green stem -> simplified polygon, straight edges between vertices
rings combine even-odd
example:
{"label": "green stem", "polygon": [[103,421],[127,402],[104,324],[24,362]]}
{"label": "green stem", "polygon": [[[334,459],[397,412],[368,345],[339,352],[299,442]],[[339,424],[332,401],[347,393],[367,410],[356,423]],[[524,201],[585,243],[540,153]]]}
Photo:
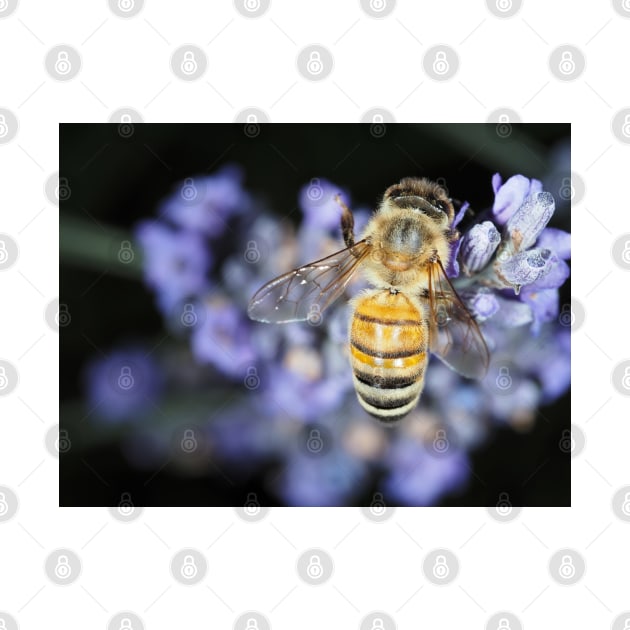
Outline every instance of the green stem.
{"label": "green stem", "polygon": [[132,279],[141,279],[142,274],[141,253],[139,246],[133,242],[131,235],[126,231],[96,222],[96,220],[83,219],[66,213],[60,213],[60,258],[62,263],[100,271],[107,271],[119,276]]}

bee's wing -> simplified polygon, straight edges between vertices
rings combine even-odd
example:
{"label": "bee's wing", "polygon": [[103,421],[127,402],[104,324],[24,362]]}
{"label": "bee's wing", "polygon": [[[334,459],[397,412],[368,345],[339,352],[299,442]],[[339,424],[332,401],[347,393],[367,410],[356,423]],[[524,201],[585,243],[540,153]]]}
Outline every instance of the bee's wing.
{"label": "bee's wing", "polygon": [[439,260],[428,265],[429,297],[430,350],[449,367],[466,377],[480,379],[487,373],[489,361],[489,352],[483,337],[477,324],[457,294]]}
{"label": "bee's wing", "polygon": [[248,314],[251,319],[268,323],[283,323],[306,320],[319,315],[341,295],[359,265],[369,252],[372,246],[364,239],[349,248],[342,250],[322,259],[303,266],[276,278],[259,289],[249,303]]}

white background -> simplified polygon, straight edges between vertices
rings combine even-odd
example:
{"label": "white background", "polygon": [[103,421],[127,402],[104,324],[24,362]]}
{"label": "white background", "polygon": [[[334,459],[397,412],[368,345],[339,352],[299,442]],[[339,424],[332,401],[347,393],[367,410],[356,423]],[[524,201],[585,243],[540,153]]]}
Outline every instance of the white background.
{"label": "white background", "polygon": [[[392,14],[378,21],[363,12],[359,2],[274,0],[268,12],[258,19],[245,19],[230,2],[148,2],[137,16],[123,20],[111,12],[106,1],[22,2],[14,14],[0,20],[0,106],[16,113],[20,130],[12,142],[0,146],[0,230],[17,240],[21,257],[11,269],[0,273],[0,356],[18,367],[19,387],[0,401],[0,485],[11,487],[19,497],[19,512],[0,526],[0,610],[12,613],[24,630],[53,625],[60,628],[105,628],[115,613],[129,609],[141,616],[147,628],[229,628],[244,610],[258,610],[269,618],[274,629],[358,628],[367,612],[383,609],[395,618],[398,628],[482,628],[497,610],[513,611],[527,628],[608,628],[619,613],[629,608],[630,525],[614,516],[612,494],[630,482],[628,401],[611,386],[613,366],[627,358],[627,274],[611,258],[612,242],[629,230],[628,181],[630,149],[610,131],[613,114],[630,104],[627,63],[630,58],[630,20],[615,13],[611,2],[590,3],[526,1],[514,18],[498,19],[481,0],[399,2]],[[398,509],[384,524],[371,523],[356,509],[273,509],[260,523],[246,523],[234,509],[146,509],[132,523],[120,523],[105,509],[58,509],[57,461],[44,447],[45,432],[58,422],[58,335],[45,323],[44,308],[58,293],[58,210],[44,195],[44,182],[58,167],[58,121],[106,122],[113,111],[126,105],[137,109],[147,122],[231,121],[247,106],[261,107],[273,121],[356,121],[371,107],[383,106],[400,122],[483,122],[496,107],[511,107],[527,122],[572,122],[572,169],[585,180],[586,196],[573,209],[572,292],[586,307],[586,323],[573,334],[573,421],[586,435],[586,449],[572,461],[572,509],[523,509],[516,520],[501,524],[484,509]],[[298,555],[309,546],[325,548],[334,557],[335,573],[327,584],[312,588],[299,580],[295,568]],[[300,49],[310,43],[323,43],[334,54],[335,70],[324,82],[308,82],[297,73],[295,59]],[[204,550],[209,573],[199,585],[186,587],[172,580],[169,560],[183,546]],[[420,569],[424,555],[437,546],[454,550],[461,569],[454,583],[440,588],[427,582]],[[440,42],[458,50],[461,66],[453,80],[437,83],[422,73],[422,51]],[[66,83],[54,82],[43,67],[46,51],[62,42],[78,48],[84,62],[79,76]],[[45,557],[59,546],[76,550],[84,566],[79,580],[66,587],[55,586],[44,574]],[[183,43],[195,43],[206,51],[209,66],[202,80],[182,82],[169,69],[170,54]],[[575,549],[586,557],[586,575],[574,586],[562,586],[550,579],[548,558],[562,546]],[[548,59],[555,45],[575,44],[586,56],[586,70],[576,81],[560,82],[549,71]]]}

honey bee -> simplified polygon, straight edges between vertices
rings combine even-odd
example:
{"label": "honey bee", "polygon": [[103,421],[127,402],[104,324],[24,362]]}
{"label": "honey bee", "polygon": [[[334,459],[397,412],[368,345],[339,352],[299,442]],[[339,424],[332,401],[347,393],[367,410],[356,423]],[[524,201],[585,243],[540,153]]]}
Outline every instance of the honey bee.
{"label": "honey bee", "polygon": [[444,270],[450,260],[450,245],[460,237],[453,227],[454,209],[452,201],[438,184],[427,179],[408,177],[389,187],[359,240],[355,243],[353,214],[337,195],[336,199],[342,208],[341,226],[346,248],[325,258],[298,268],[267,283],[251,299],[248,309],[249,318],[260,322],[279,323],[309,320],[318,316],[341,295],[356,271],[360,269],[372,287],[363,291],[351,301],[351,317],[349,348],[355,390],[361,407],[384,424],[391,425],[406,416],[416,405],[422,392],[430,351],[452,369],[466,377],[482,379],[488,370],[489,354],[485,341],[475,321],[455,291]]}

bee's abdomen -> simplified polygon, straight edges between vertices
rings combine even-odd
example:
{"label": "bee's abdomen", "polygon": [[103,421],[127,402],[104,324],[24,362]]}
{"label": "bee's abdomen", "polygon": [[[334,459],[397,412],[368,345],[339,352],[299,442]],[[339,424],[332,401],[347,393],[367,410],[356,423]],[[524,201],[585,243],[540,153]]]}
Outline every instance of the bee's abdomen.
{"label": "bee's abdomen", "polygon": [[402,293],[392,294],[388,291],[381,291],[358,299],[353,316],[350,335],[350,351],[354,377],[354,383],[359,401],[366,411],[386,423],[391,423],[403,417],[415,407],[423,388],[425,367],[427,363],[427,326],[421,312]]}

